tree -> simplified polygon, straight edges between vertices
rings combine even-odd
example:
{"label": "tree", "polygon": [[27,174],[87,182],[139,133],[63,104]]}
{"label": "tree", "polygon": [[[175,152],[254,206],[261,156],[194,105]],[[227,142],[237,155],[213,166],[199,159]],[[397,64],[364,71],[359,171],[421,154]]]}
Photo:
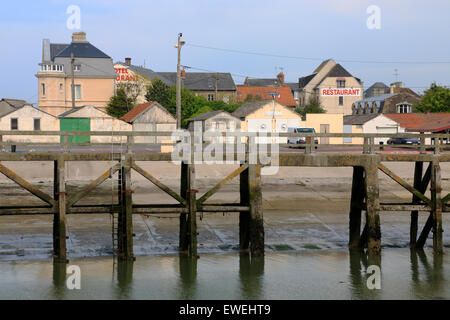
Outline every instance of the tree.
{"label": "tree", "polygon": [[128,96],[124,88],[119,87],[116,91],[114,96],[111,97],[106,109],[107,113],[112,116],[120,119],[124,115],[130,111],[134,106],[135,102],[132,98]]}
{"label": "tree", "polygon": [[450,112],[450,88],[448,88],[436,85],[436,83],[432,83],[429,89],[425,90],[424,95],[420,103],[416,104],[414,107],[414,111],[423,113],[428,112]]}
{"label": "tree", "polygon": [[153,101],[157,102],[163,106],[167,108],[170,98],[170,93],[169,86],[166,85],[162,80],[158,79],[153,79],[150,86],[148,86],[147,91],[145,97],[147,101]]}
{"label": "tree", "polygon": [[308,104],[302,107],[299,107],[295,109],[295,111],[303,116],[304,116],[308,113],[324,113],[326,112],[322,107],[318,99],[316,98],[311,97],[309,100]]}

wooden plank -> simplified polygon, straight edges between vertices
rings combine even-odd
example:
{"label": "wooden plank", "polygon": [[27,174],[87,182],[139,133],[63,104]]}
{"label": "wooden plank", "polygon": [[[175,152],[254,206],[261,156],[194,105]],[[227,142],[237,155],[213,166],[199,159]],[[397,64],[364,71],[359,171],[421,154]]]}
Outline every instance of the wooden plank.
{"label": "wooden plank", "polygon": [[69,197],[68,202],[68,206],[70,207],[72,206],[84,197],[89,193],[96,187],[112,176],[114,173],[120,169],[120,164],[115,164],[114,166],[110,168],[95,180],[81,190]]}
{"label": "wooden plank", "polygon": [[131,167],[137,172],[150,181],[160,189],[182,204],[186,206],[186,201],[179,195],[150,174],[139,166],[134,162],[133,162]]}
{"label": "wooden plank", "polygon": [[120,229],[119,240],[119,254],[118,256],[120,260],[134,260],[133,245],[133,227],[132,222],[133,206],[132,201],[131,178],[131,158],[128,154],[125,160],[125,164],[122,168],[122,179],[123,191],[122,189],[123,198],[122,209],[119,213],[119,224],[121,225]]}
{"label": "wooden plank", "polygon": [[422,204],[396,204],[382,203],[384,204],[380,204],[380,211],[392,212],[399,211],[403,212],[407,211],[428,212],[430,211],[430,207],[426,205]]}
{"label": "wooden plank", "polygon": [[1,164],[0,165],[0,172],[23,188],[25,189],[40,199],[49,204],[53,206],[57,203],[55,201],[52,197],[38,189],[38,188],[31,184],[11,170]]}
{"label": "wooden plank", "polygon": [[349,249],[360,249],[361,216],[365,196],[364,179],[364,167],[354,166],[353,170],[351,200],[349,216]]}
{"label": "wooden plank", "polygon": [[242,172],[248,168],[248,164],[244,164],[239,167],[239,168],[235,170],[217,184],[211,189],[204,194],[199,200],[198,198],[198,203],[201,204],[203,203],[220,189],[226,183],[242,173]]}
{"label": "wooden plank", "polygon": [[399,184],[418,198],[423,201],[427,204],[431,206],[431,200],[429,199],[416,189],[402,179],[382,164],[380,163],[378,167],[379,169]]}

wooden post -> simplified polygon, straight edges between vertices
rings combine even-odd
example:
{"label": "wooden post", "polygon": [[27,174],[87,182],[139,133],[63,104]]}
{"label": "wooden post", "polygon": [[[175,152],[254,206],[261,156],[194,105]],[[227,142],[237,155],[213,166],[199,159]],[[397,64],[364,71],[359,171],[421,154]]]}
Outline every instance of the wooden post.
{"label": "wooden post", "polygon": [[364,199],[365,195],[364,184],[364,167],[355,166],[353,169],[353,175],[351,197],[351,206],[349,216],[349,249],[360,249],[361,229],[361,217],[363,206]]}
{"label": "wooden post", "polygon": [[365,168],[366,201],[367,213],[367,223],[368,249],[369,255],[374,254],[380,254],[381,250],[381,234],[380,225],[379,208],[380,210],[379,201],[379,191],[378,170],[377,172],[378,165],[378,161],[372,160]]}
{"label": "wooden post", "polygon": [[118,240],[119,238],[119,254],[118,256],[120,260],[134,260],[133,247],[133,237],[132,214],[132,201],[131,178],[131,156],[127,154],[124,165],[122,168],[122,184],[123,188],[122,193],[122,200],[121,209],[119,212],[119,224],[120,228],[118,229],[119,235]]}
{"label": "wooden post", "polygon": [[[188,251],[188,234],[187,213],[181,213],[179,219],[179,251]],[[190,189],[188,182],[188,175],[189,167],[186,163],[182,161],[181,164],[181,179],[180,194],[183,199],[187,200],[187,190]],[[188,203],[188,201],[185,202]]]}
{"label": "wooden post", "polygon": [[248,172],[249,178],[249,196],[250,218],[250,250],[252,257],[260,256],[264,256],[264,236],[263,213],[262,201],[261,178],[261,168],[260,164],[249,164]]}
{"label": "wooden post", "polygon": [[66,196],[65,165],[65,161],[62,155],[59,159],[54,162],[56,168],[54,170],[54,183],[55,187],[54,190],[56,203],[55,208],[53,230],[53,237],[54,249],[53,256],[55,262],[67,262],[66,241],[66,211],[67,209],[66,204],[67,194]]}
{"label": "wooden post", "polygon": [[[418,211],[414,209],[411,213],[410,236],[410,248],[415,248],[417,240],[418,224]],[[419,161],[417,161],[416,163],[415,161],[414,182],[414,188],[420,191],[422,184],[423,166],[423,162]],[[419,203],[420,199],[416,197],[418,196],[413,195],[412,199],[412,203],[415,204]]]}
{"label": "wooden post", "polygon": [[[239,212],[239,242],[241,250],[248,250],[250,238],[249,239],[250,212]],[[240,206],[249,206],[249,172],[246,168],[240,175]],[[243,163],[240,164],[243,165]]]}
{"label": "wooden post", "polygon": [[310,154],[312,149],[311,148],[311,144],[313,140],[311,136],[307,136],[305,139],[305,152],[306,154]]}
{"label": "wooden post", "polygon": [[433,161],[433,164],[431,176],[431,196],[432,204],[433,226],[433,249],[436,254],[443,254],[442,223],[442,213],[441,190],[441,180],[440,165],[438,161]]}
{"label": "wooden post", "polygon": [[188,205],[188,240],[189,238],[188,245],[188,252],[190,257],[196,259],[197,257],[197,220],[196,222],[197,216],[196,214],[197,210],[197,206],[196,193],[199,191],[194,189],[193,190],[195,178],[195,168],[193,163],[188,165],[188,178],[187,176],[189,190],[188,188],[187,192],[187,196],[186,194]]}
{"label": "wooden post", "polygon": [[368,137],[364,137],[363,140],[363,154],[368,154],[369,152],[369,139]]}

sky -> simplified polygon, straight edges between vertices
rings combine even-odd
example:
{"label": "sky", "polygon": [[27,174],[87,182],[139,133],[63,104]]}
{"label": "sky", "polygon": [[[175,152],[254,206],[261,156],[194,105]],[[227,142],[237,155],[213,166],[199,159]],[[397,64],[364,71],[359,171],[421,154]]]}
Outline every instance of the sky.
{"label": "sky", "polygon": [[[450,0],[318,0],[312,1],[290,0],[193,0],[137,1],[133,0],[25,1],[2,1],[0,8],[0,64],[4,74],[0,79],[0,98],[24,99],[37,104],[38,91],[36,74],[42,57],[42,39],[46,38],[55,43],[69,43],[73,31],[87,32],[87,40],[117,61],[124,61],[124,57],[132,57],[132,64],[143,65],[156,71],[176,71],[177,51],[174,47],[180,31],[186,44],[182,49],[181,65],[192,67],[191,71],[231,72],[237,85],[242,83],[246,77],[274,78],[281,70],[285,73],[286,81],[297,82],[299,77],[311,74],[321,61],[330,58],[340,63],[353,75],[363,80],[365,89],[378,80],[388,84],[397,80],[421,93],[433,82],[450,87],[450,19]],[[80,29],[69,29],[66,24],[71,15],[66,12],[71,4],[80,7]],[[255,53],[251,54],[204,48],[200,46]],[[371,5],[379,8],[379,20],[370,9]]]}

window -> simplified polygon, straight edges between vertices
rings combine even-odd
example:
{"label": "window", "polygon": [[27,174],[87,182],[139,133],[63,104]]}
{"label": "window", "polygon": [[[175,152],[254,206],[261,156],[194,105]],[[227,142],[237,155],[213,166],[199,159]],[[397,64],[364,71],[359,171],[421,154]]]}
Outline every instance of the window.
{"label": "window", "polygon": [[339,96],[339,105],[342,106],[343,104],[343,96]]}
{"label": "window", "polygon": [[75,100],[81,100],[81,85],[75,85]]}
{"label": "window", "polygon": [[214,94],[208,94],[207,98],[209,102],[210,101],[214,101]]}
{"label": "window", "polygon": [[402,104],[398,104],[397,107],[397,113],[411,113],[412,111],[412,106],[411,104],[403,103]]}
{"label": "window", "polygon": [[18,130],[18,119],[16,118],[12,118],[10,119],[11,123],[11,130]]}
{"label": "window", "polygon": [[295,100],[299,100],[299,92],[298,91],[294,91],[294,98]]}
{"label": "window", "polygon": [[40,122],[40,118],[35,118],[34,121],[34,130],[36,131],[40,131],[41,129]]}
{"label": "window", "polygon": [[63,89],[63,85],[61,82],[59,85],[59,90],[62,91]]}
{"label": "window", "polygon": [[337,88],[345,88],[345,80],[337,80]]}
{"label": "window", "polygon": [[81,65],[74,65],[74,71],[81,71]]}
{"label": "window", "polygon": [[42,83],[41,85],[42,93],[41,91],[43,97],[44,96],[46,95],[46,88],[44,83]]}

